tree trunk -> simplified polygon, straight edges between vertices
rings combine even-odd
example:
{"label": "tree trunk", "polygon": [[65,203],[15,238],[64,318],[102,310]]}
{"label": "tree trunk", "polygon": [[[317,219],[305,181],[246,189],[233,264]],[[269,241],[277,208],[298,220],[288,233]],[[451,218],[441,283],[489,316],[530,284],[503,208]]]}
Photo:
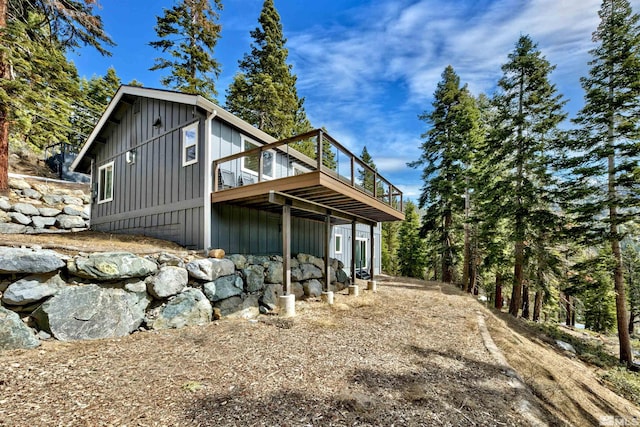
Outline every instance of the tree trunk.
{"label": "tree trunk", "polygon": [[635,323],[636,313],[632,311],[631,310],[630,314],[628,330],[630,335],[633,335],[635,331]]}
{"label": "tree trunk", "polygon": [[452,261],[451,245],[452,247],[451,237],[449,233],[451,229],[453,222],[452,213],[449,211],[445,213],[444,218],[443,243],[443,248],[444,250],[442,260],[442,281],[446,283],[453,283],[452,266]]}
{"label": "tree trunk", "polygon": [[471,267],[471,259],[470,236],[470,228],[468,223],[469,217],[469,189],[468,185],[469,181],[468,175],[466,178],[465,199],[465,211],[464,234],[464,248],[463,271],[463,278],[462,283],[468,293],[472,292],[472,283],[470,279]]}
{"label": "tree trunk", "polygon": [[572,297],[568,295],[566,295],[566,301],[565,305],[566,309],[566,318],[565,322],[566,326],[570,327],[573,326],[572,322],[575,317],[574,315],[573,317],[573,310]]}
{"label": "tree trunk", "polygon": [[524,265],[524,245],[522,241],[517,241],[515,247],[515,252],[514,281],[509,311],[510,315],[517,317],[522,303],[522,288],[524,280],[523,263]]}
{"label": "tree trunk", "polygon": [[522,300],[522,317],[528,320],[529,320],[530,316],[530,310],[529,293],[528,286],[524,285],[523,287]]}
{"label": "tree trunk", "polygon": [[534,308],[533,315],[533,320],[534,322],[538,322],[540,320],[540,316],[542,307],[543,296],[543,292],[542,290],[538,290],[535,294]]}
{"label": "tree trunk", "polygon": [[[0,195],[5,195],[8,191],[8,178],[9,156],[9,107],[5,104],[0,104]],[[10,70],[10,66],[4,53],[0,53],[0,80],[9,80],[11,76]],[[6,27],[7,9],[7,0],[0,0],[0,33]]]}
{"label": "tree trunk", "polygon": [[496,273],[495,286],[495,308],[501,310],[503,307],[502,284],[502,276],[500,273]]}

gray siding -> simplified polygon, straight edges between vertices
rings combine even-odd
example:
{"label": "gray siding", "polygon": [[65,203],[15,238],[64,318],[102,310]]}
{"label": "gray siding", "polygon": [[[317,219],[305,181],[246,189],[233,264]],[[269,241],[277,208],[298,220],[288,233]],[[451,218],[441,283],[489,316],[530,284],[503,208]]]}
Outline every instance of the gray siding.
{"label": "gray siding", "polygon": [[[351,239],[352,229],[350,224],[348,225],[337,225],[333,227],[330,250],[330,256],[343,262],[345,266],[344,269],[350,275],[350,267],[352,247],[351,246]],[[381,228],[379,225],[374,228],[375,259],[374,274],[380,274],[381,268]],[[366,249],[367,251],[367,257],[370,257],[369,251],[370,243],[370,226],[363,224],[356,224],[356,239],[367,239]],[[335,234],[342,235],[342,253],[335,253]]]}
{"label": "gray siding", "polygon": [[[97,230],[127,233],[138,233],[174,241],[189,248],[204,248],[203,213],[205,154],[204,146],[205,114],[192,106],[140,97],[133,105],[127,105],[115,115],[119,122],[106,127],[101,135],[106,144],[96,143],[100,147],[94,163],[93,182],[97,182],[98,167],[114,161],[114,197],[112,201],[98,204],[96,198],[92,206],[92,228]],[[199,122],[198,139],[198,163],[182,167],[182,128],[195,122]],[[127,151],[133,149],[136,153],[136,162],[127,165],[125,157]],[[154,127],[153,123],[160,116],[162,126]]]}
{"label": "gray siding", "polygon": [[[228,253],[271,255],[282,255],[282,237],[281,230],[282,224],[281,215],[259,210],[236,206],[220,204],[214,204],[212,211],[212,247],[224,249]],[[293,254],[305,253],[320,257],[323,257],[323,237],[324,223],[310,220],[292,217],[292,224],[291,249]]]}

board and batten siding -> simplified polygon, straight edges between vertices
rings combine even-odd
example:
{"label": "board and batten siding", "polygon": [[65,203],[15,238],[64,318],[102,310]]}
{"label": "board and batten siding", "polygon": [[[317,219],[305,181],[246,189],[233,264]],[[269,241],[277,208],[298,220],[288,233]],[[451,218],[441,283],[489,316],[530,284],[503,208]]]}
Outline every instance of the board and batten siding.
{"label": "board and batten siding", "polygon": [[[113,187],[113,201],[100,203],[95,198],[92,204],[92,228],[100,231],[141,234],[173,241],[189,248],[202,248],[204,244],[204,181],[205,161],[204,138],[206,114],[190,105],[157,100],[150,98],[137,98],[133,104],[125,106],[117,115],[119,122],[106,128],[100,136],[105,142],[93,164],[92,176],[97,184],[99,167],[114,161]],[[182,128],[198,122],[198,162],[188,166],[182,167]],[[130,150],[135,150],[135,163],[126,163],[126,153]],[[152,126],[159,117],[161,126]]]}
{"label": "board and batten siding", "polygon": [[[343,262],[345,272],[350,275],[351,266],[350,262],[352,249],[351,242],[352,229],[350,224],[345,225],[336,225],[332,227],[332,234],[331,241],[330,256]],[[374,269],[374,274],[380,274],[381,268],[381,228],[379,224],[374,229],[375,246]],[[370,226],[363,224],[356,224],[356,239],[366,239],[366,243],[367,257],[370,258]],[[335,248],[335,239],[337,234],[342,236],[342,249],[341,253],[336,253]]]}

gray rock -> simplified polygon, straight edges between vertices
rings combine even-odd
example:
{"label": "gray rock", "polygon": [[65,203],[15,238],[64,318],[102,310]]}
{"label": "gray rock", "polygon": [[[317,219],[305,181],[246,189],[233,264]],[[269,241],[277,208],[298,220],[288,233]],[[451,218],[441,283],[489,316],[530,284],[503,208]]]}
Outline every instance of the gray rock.
{"label": "gray rock", "polygon": [[38,215],[40,214],[37,208],[33,205],[29,203],[17,203],[12,206],[14,211],[25,215]]}
{"label": "gray rock", "polygon": [[292,267],[291,270],[291,280],[295,282],[302,281],[303,279],[302,270],[298,267]]}
{"label": "gray rock", "polygon": [[83,286],[71,286],[67,287],[40,306],[32,315],[39,328],[51,334],[57,339],[63,341],[109,338],[126,336],[138,328],[142,321],[136,296],[128,293],[123,289],[103,288],[93,284]]}
{"label": "gray rock", "polygon": [[22,190],[31,189],[31,185],[22,179],[20,178],[9,178],[8,182],[9,186],[9,188],[18,190]]}
{"label": "gray rock", "polygon": [[265,280],[264,273],[264,268],[260,265],[250,265],[242,271],[245,278],[248,293],[249,292],[253,292],[263,289]]}
{"label": "gray rock", "polygon": [[156,298],[160,299],[172,296],[182,292],[187,285],[188,281],[188,274],[186,270],[182,268],[174,266],[166,266],[161,268],[160,269],[155,276],[150,276],[146,279],[147,287],[147,291]]}
{"label": "gray rock", "polygon": [[296,256],[301,265],[302,264],[312,264],[314,265],[321,270],[325,269],[324,268],[324,261],[320,258],[318,258],[312,255],[300,253]]}
{"label": "gray rock", "polygon": [[251,255],[247,256],[247,263],[252,264],[260,265],[264,265],[265,263],[270,261],[270,258],[267,256]]}
{"label": "gray rock", "polygon": [[346,273],[342,269],[338,269],[336,272],[336,281],[342,283],[346,283],[348,280],[349,279]]}
{"label": "gray rock", "polygon": [[6,198],[0,198],[0,210],[7,211],[8,211],[12,210],[12,206],[8,199]]}
{"label": "gray rock", "polygon": [[51,205],[57,205],[63,203],[63,197],[62,195],[54,194],[45,194],[42,199],[46,204]]}
{"label": "gray rock", "polygon": [[301,264],[300,268],[302,276],[301,280],[315,279],[319,279],[323,277],[322,270],[316,266],[312,264]]}
{"label": "gray rock", "polygon": [[198,280],[211,281],[213,280],[213,265],[209,259],[197,259],[190,262],[186,265],[186,269],[190,277]]}
{"label": "gray rock", "polygon": [[296,300],[298,300],[302,298],[305,294],[303,286],[300,282],[292,282],[291,285],[291,293],[295,295]]}
{"label": "gray rock", "polygon": [[0,222],[3,223],[11,222],[11,218],[8,213],[2,210],[0,210]]}
{"label": "gray rock", "polygon": [[298,268],[300,263],[299,262],[297,259],[298,258],[291,258],[290,261],[290,268]]}
{"label": "gray rock", "polygon": [[67,215],[74,216],[79,216],[84,219],[88,219],[88,217],[84,211],[84,209],[82,205],[66,205],[63,209],[63,213]]}
{"label": "gray rock", "polygon": [[52,217],[34,216],[31,219],[32,223],[35,228],[44,228],[48,226],[53,226],[56,222],[56,218]]}
{"label": "gray rock", "polygon": [[322,293],[322,283],[315,279],[313,279],[303,283],[304,295],[308,297],[319,297]]}
{"label": "gray rock", "polygon": [[230,254],[232,255],[227,255],[227,258],[231,260],[234,264],[237,270],[241,270],[245,268],[247,264],[247,260],[246,257],[240,254]]}
{"label": "gray rock", "polygon": [[556,344],[559,348],[563,350],[571,353],[576,354],[576,350],[575,349],[571,344],[560,340],[556,340]]}
{"label": "gray rock", "polygon": [[183,267],[184,265],[183,259],[175,255],[168,253],[162,253],[158,256],[157,260],[159,264],[168,266],[172,266]]}
{"label": "gray rock", "polygon": [[329,283],[333,283],[337,281],[337,276],[336,271],[333,267],[329,267]]}
{"label": "gray rock", "polygon": [[85,222],[82,217],[78,216],[74,216],[62,214],[56,217],[57,221],[56,222],[58,227],[64,229],[83,228],[86,226]]}
{"label": "gray rock", "polygon": [[3,303],[11,305],[25,305],[45,299],[58,293],[67,286],[63,279],[61,278],[59,273],[49,273],[49,274],[29,275],[11,284],[3,294],[2,299]]}
{"label": "gray rock", "polygon": [[45,331],[41,331],[38,331],[36,335],[39,340],[47,340],[52,338],[52,336],[48,333]]}
{"label": "gray rock", "polygon": [[72,196],[70,195],[64,195],[62,198],[64,204],[69,205],[77,205],[81,206],[84,204],[81,198]]}
{"label": "gray rock", "polygon": [[227,259],[220,259],[210,258],[209,260],[212,264],[212,276],[211,280],[215,280],[219,277],[231,275],[235,273],[235,265],[231,260]]}
{"label": "gray rock", "polygon": [[24,196],[29,198],[31,199],[38,200],[42,198],[42,194],[39,192],[33,189],[23,189],[22,192]]}
{"label": "gray rock", "polygon": [[276,261],[273,261],[266,263],[266,271],[265,280],[267,283],[271,283],[275,284],[283,282],[283,263]]}
{"label": "gray rock", "polygon": [[40,216],[47,217],[54,217],[63,212],[59,209],[46,207],[41,207],[39,208],[38,208],[40,215]]}
{"label": "gray rock", "polygon": [[101,280],[114,280],[149,276],[157,271],[157,266],[154,262],[127,252],[108,252],[106,253],[96,253],[85,256],[78,256],[68,262],[67,267],[70,273],[80,277]]}
{"label": "gray rock", "polygon": [[205,324],[211,321],[212,313],[212,307],[210,302],[200,290],[193,288],[189,288],[171,299],[161,311],[159,315],[150,325],[153,329],[160,329],[179,328],[192,325],[200,325]]}
{"label": "gray rock", "polygon": [[53,251],[49,250],[35,250],[20,248],[16,248],[0,247],[0,274],[25,273],[47,273],[62,268],[65,264],[60,255]]}
{"label": "gray rock", "polygon": [[33,330],[26,325],[20,318],[18,314],[0,306],[0,350],[24,349],[35,348],[41,344],[35,335]]}
{"label": "gray rock", "polygon": [[259,309],[259,301],[257,295],[248,295],[237,308],[237,309],[228,314],[227,317],[232,318],[252,319],[256,317],[260,314]]}
{"label": "gray rock", "polygon": [[32,220],[30,216],[22,214],[23,213],[17,212],[11,212],[7,215],[13,220],[13,222],[23,225],[27,225],[31,224]]}
{"label": "gray rock", "polygon": [[269,308],[269,310],[274,310],[278,305],[279,296],[283,295],[283,286],[280,284],[268,284],[265,288],[263,295],[260,299],[260,303],[265,306]]}
{"label": "gray rock", "polygon": [[238,295],[242,294],[243,288],[243,283],[242,278],[234,274],[235,275],[224,276],[219,278],[214,281],[215,287],[215,294],[209,299],[213,302],[225,299]]}
{"label": "gray rock", "polygon": [[129,292],[134,293],[146,293],[147,291],[147,285],[145,281],[141,280],[132,279],[124,282],[124,289]]}
{"label": "gray rock", "polygon": [[227,298],[223,300],[218,301],[214,303],[214,307],[220,310],[222,316],[227,316],[232,313],[241,310],[242,304],[243,306],[243,301],[242,297],[238,296],[232,296],[234,297]]}
{"label": "gray rock", "polygon": [[216,289],[215,282],[207,282],[203,284],[203,292],[207,298],[211,301],[215,301],[215,295]]}
{"label": "gray rock", "polygon": [[20,224],[10,223],[0,223],[0,234],[21,234],[26,232],[28,227],[25,226]]}

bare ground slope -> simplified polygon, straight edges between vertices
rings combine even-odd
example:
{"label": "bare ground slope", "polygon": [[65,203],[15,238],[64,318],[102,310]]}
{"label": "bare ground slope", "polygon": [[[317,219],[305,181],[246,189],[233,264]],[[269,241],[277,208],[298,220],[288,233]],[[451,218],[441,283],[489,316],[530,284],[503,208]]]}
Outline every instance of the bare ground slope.
{"label": "bare ground slope", "polygon": [[[591,370],[549,348],[547,344],[513,332],[471,298],[448,286],[411,280],[386,279],[379,287],[379,293],[353,297],[338,294],[333,308],[316,301],[298,302],[298,316],[292,320],[266,316],[255,322],[243,320],[222,320],[206,326],[159,332],[142,332],[122,339],[71,343],[47,342],[37,350],[0,352],[0,426],[97,425],[157,426],[162,425],[286,425],[290,426],[365,425],[507,425],[518,426],[531,424],[531,418],[519,405],[524,395],[547,425],[593,425],[601,414],[639,414],[631,404],[598,385]],[[489,329],[508,359],[544,400],[510,386],[510,378],[486,349],[478,331],[478,313],[486,317]],[[576,409],[564,410],[571,398]],[[544,383],[537,382],[537,375],[547,375]],[[545,394],[545,387],[559,389]],[[555,370],[548,376],[542,369]],[[562,395],[571,389],[572,397]]]}

